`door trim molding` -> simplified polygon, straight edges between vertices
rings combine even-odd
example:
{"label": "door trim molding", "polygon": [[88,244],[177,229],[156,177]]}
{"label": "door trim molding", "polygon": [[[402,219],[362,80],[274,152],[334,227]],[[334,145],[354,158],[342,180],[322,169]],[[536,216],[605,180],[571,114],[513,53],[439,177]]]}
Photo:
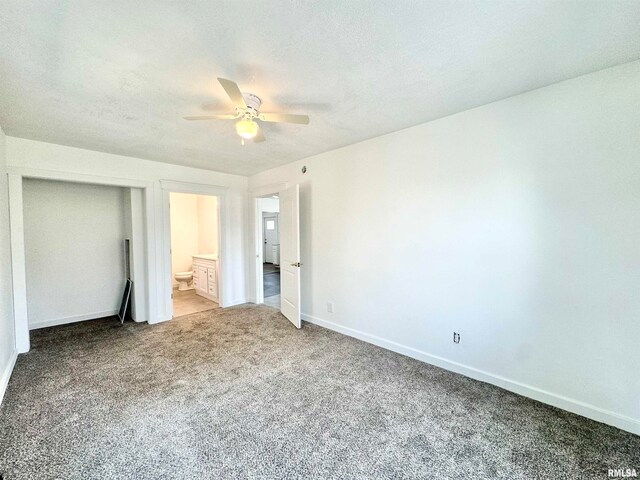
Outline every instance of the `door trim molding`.
{"label": "door trim molding", "polygon": [[250,197],[256,198],[281,192],[289,187],[289,182],[281,182],[277,183],[271,184],[268,185],[250,188],[249,191]]}
{"label": "door trim molding", "polygon": [[255,260],[250,263],[250,278],[253,278],[252,287],[249,291],[247,296],[247,300],[257,304],[264,304],[263,267],[263,222],[258,203],[259,198],[279,193],[288,187],[289,182],[281,182],[253,188],[249,189],[249,202],[250,207],[249,211],[253,225],[253,234],[250,243],[251,246],[250,255]]}
{"label": "door trim molding", "polygon": [[158,294],[162,301],[165,313],[165,320],[172,320],[173,306],[171,297],[173,280],[172,276],[171,241],[170,208],[170,193],[181,193],[213,196],[217,197],[218,219],[218,256],[217,267],[219,276],[218,287],[218,295],[220,307],[224,308],[235,304],[235,299],[230,299],[227,292],[232,290],[225,287],[229,284],[229,277],[226,266],[231,264],[226,238],[230,229],[228,224],[229,218],[227,195],[229,187],[167,180],[160,180],[160,191],[162,210],[162,234],[159,239],[158,250],[158,263],[163,272],[162,277],[163,281],[158,286]]}
{"label": "door trim molding", "polygon": [[55,181],[55,180],[74,183],[83,183],[101,185],[118,186],[130,188],[153,188],[153,182],[149,181],[124,178],[107,176],[83,174],[73,172],[59,171],[22,167],[8,166],[7,170],[10,175],[16,175],[25,178],[43,179]]}
{"label": "door trim molding", "polygon": [[[143,190],[144,201],[144,218],[140,220],[144,224],[145,234],[146,265],[143,270],[147,278],[147,287],[155,280],[155,264],[153,260],[154,244],[153,240],[154,222],[155,218],[152,199],[155,190],[154,183],[150,181],[59,171],[21,167],[8,167],[9,211],[12,277],[14,310],[14,328],[16,343],[16,349],[18,353],[27,353],[30,348],[27,300],[26,271],[26,262],[24,240],[23,178],[28,178],[77,183],[112,186],[128,188],[139,188]],[[147,321],[151,324],[156,317],[156,292],[151,288],[147,288],[144,297],[147,303]]]}

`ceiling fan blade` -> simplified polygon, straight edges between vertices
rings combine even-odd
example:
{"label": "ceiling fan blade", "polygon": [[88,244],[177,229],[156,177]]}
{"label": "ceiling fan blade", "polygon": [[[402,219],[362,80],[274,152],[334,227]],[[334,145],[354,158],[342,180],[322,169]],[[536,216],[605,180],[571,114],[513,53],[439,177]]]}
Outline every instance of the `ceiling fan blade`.
{"label": "ceiling fan blade", "polygon": [[261,113],[259,116],[260,119],[267,122],[279,122],[301,124],[309,124],[310,118],[306,115],[285,114],[273,113]]}
{"label": "ceiling fan blade", "polygon": [[247,108],[246,103],[238,86],[236,83],[230,80],[218,77],[218,80],[226,92],[233,102],[235,106],[243,108]]}
{"label": "ceiling fan blade", "polygon": [[257,143],[258,142],[263,142],[267,139],[264,136],[262,129],[259,128],[256,134],[253,138],[253,141]]}
{"label": "ceiling fan blade", "polygon": [[237,118],[237,116],[232,114],[221,114],[219,115],[197,116],[192,116],[182,117],[186,120],[192,121],[195,120],[210,120],[219,119],[223,120],[228,119],[233,119]]}

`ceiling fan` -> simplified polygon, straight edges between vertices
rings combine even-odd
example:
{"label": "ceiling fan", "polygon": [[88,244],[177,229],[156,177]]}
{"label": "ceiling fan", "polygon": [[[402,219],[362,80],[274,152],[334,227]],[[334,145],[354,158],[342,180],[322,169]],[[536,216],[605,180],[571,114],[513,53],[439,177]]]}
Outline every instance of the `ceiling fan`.
{"label": "ceiling fan", "polygon": [[242,93],[236,83],[230,80],[222,78],[218,78],[218,80],[235,105],[235,114],[223,114],[203,116],[188,116],[183,118],[187,120],[214,120],[218,119],[227,120],[237,120],[236,125],[236,131],[241,138],[242,146],[245,140],[253,139],[254,142],[261,142],[266,140],[256,120],[267,122],[279,122],[301,124],[308,124],[310,119],[307,115],[284,114],[278,113],[260,113],[261,98],[251,93]]}

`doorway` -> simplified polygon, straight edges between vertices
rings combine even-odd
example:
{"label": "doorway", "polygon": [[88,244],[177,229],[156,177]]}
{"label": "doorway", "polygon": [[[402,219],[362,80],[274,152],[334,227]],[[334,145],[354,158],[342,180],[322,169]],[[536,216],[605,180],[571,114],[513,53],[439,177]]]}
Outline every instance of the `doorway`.
{"label": "doorway", "polygon": [[218,200],[216,196],[173,192],[169,192],[172,288],[172,305],[174,318],[219,308],[219,254],[218,231],[219,227],[218,208]]}
{"label": "doorway", "polygon": [[280,309],[280,233],[279,210],[279,199],[278,195],[270,195],[270,196],[258,199],[258,208],[262,215],[262,234],[263,250],[262,254],[263,264],[263,282],[264,304]]}
{"label": "doorway", "polygon": [[[297,328],[301,328],[301,275],[300,270],[303,264],[300,260],[300,186],[283,184],[259,188],[253,191],[255,202],[255,271],[255,303],[269,305],[279,309],[282,314]],[[276,294],[269,295],[267,288],[277,281]],[[267,255],[267,246],[271,246],[271,256]],[[276,243],[279,248],[273,248]]]}

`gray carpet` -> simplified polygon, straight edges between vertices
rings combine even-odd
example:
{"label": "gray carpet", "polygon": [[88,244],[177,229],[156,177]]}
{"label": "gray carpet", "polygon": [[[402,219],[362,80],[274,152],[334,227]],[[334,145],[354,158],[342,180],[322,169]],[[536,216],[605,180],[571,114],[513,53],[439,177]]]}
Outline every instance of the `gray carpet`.
{"label": "gray carpet", "polygon": [[298,332],[274,308],[243,306],[204,312],[155,326],[129,323],[122,327],[110,319],[34,331],[32,352],[19,357],[0,415],[0,470],[6,480],[29,479],[369,478],[476,479],[607,478],[607,468],[621,467],[640,468],[640,437],[621,431],[306,323]]}

